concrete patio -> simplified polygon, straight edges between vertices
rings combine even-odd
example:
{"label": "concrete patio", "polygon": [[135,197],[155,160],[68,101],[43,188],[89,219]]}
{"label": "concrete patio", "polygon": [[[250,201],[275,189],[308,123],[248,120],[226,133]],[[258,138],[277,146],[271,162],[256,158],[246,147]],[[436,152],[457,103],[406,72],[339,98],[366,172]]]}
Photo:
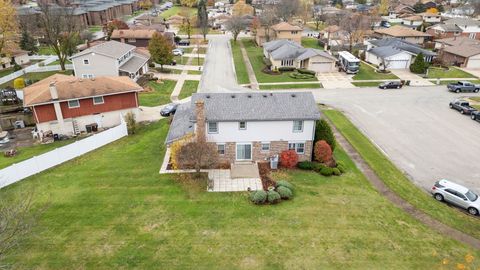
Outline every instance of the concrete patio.
{"label": "concrete patio", "polygon": [[260,178],[231,178],[231,170],[208,170],[208,177],[210,181],[208,188],[208,192],[236,192],[252,190],[258,190],[262,189],[262,184]]}

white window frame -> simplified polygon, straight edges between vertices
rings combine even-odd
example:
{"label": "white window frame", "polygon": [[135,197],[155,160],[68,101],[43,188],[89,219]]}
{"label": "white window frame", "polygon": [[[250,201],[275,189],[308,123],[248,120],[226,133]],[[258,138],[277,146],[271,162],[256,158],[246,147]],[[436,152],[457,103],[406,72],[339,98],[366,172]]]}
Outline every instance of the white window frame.
{"label": "white window frame", "polygon": [[[235,152],[235,160],[240,161],[249,161],[253,159],[253,148],[251,143],[236,143]],[[250,159],[239,159],[238,156],[238,146],[241,145],[249,145],[250,147]]]}
{"label": "white window frame", "polygon": [[[136,39],[134,38],[128,38],[127,41],[130,42],[136,42]],[[128,57],[128,56],[127,55],[127,57]]]}
{"label": "white window frame", "polygon": [[[271,145],[270,142],[261,142],[260,148],[261,152],[269,152],[270,150]],[[267,147],[268,145],[268,149],[264,149],[265,144]]]}
{"label": "white window frame", "polygon": [[90,59],[83,59],[83,64],[86,65],[90,65],[89,60]]}
{"label": "white window frame", "polygon": [[[289,142],[288,145],[288,149],[291,150],[295,150],[296,153],[301,155],[305,154],[305,150],[306,144],[305,142]],[[299,145],[303,145],[303,147],[299,147]],[[301,151],[299,151],[299,149],[304,149]]]}
{"label": "white window frame", "polygon": [[[105,103],[104,101],[104,97],[102,96],[97,96],[92,98],[93,100],[93,104],[96,105],[104,104]],[[101,102],[96,102],[95,99],[97,98],[101,98]]]}
{"label": "white window frame", "polygon": [[[295,120],[293,121],[293,125],[292,129],[294,133],[302,133],[304,128],[304,121],[302,120]],[[296,129],[296,123],[300,123],[301,125],[301,129],[299,130]]]}
{"label": "white window frame", "polygon": [[[218,134],[218,130],[219,130],[218,126],[218,122],[207,122],[207,126],[208,134]],[[215,124],[215,131],[211,131],[211,126],[209,125],[213,124],[211,125]]]}
{"label": "white window frame", "polygon": [[[68,100],[67,105],[68,103],[68,108],[70,109],[74,108],[78,108],[80,107],[80,103],[78,99],[73,99],[75,100]],[[71,106],[71,102],[73,102],[76,101],[77,103],[77,105],[73,106]]]}
{"label": "white window frame", "polygon": [[82,78],[85,79],[89,79],[94,78],[94,75],[92,74],[82,74]]}
{"label": "white window frame", "polygon": [[[247,122],[245,121],[240,121],[239,124],[239,130],[246,130],[247,128]],[[244,125],[243,129],[242,127],[242,122]]]}
{"label": "white window frame", "polygon": [[[222,143],[218,143],[217,146],[217,153],[222,156],[224,156],[226,153],[226,144]],[[220,153],[221,149],[220,151],[220,147],[223,147],[223,153]]]}

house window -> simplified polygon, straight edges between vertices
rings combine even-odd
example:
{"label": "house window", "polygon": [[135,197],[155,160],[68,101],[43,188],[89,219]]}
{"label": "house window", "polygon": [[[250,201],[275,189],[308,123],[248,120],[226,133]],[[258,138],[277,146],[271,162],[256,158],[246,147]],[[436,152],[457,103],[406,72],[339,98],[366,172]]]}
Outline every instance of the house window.
{"label": "house window", "polygon": [[242,130],[246,130],[247,129],[247,125],[245,121],[241,121],[240,123],[239,121],[239,129]]}
{"label": "house window", "polygon": [[294,132],[298,133],[303,131],[303,121],[297,120],[295,121],[293,121],[293,132]]}
{"label": "house window", "polygon": [[80,105],[79,100],[69,100],[68,103],[68,107],[71,108],[76,108],[80,107]]}
{"label": "house window", "polygon": [[136,39],[132,38],[130,38],[129,37],[128,42],[136,42]]}
{"label": "house window", "polygon": [[225,155],[225,144],[217,144],[217,151],[219,155]]}
{"label": "house window", "polygon": [[262,152],[266,152],[270,151],[270,143],[266,142],[262,142],[261,145],[261,150]]}
{"label": "house window", "polygon": [[218,123],[216,122],[208,122],[208,133],[218,133]]}
{"label": "house window", "polygon": [[82,74],[82,78],[86,79],[88,78],[92,79],[90,78],[94,78],[94,75],[92,74]]}
{"label": "house window", "polygon": [[95,105],[102,104],[104,103],[104,99],[103,96],[97,96],[99,97],[94,97],[93,100],[93,104]]}
{"label": "house window", "polygon": [[88,59],[84,59],[83,62],[85,65],[89,65],[89,60]]}
{"label": "house window", "polygon": [[291,31],[291,34],[298,34],[298,31]]}
{"label": "house window", "polygon": [[288,149],[291,150],[295,150],[297,154],[304,154],[305,152],[305,143],[289,143],[288,145]]}

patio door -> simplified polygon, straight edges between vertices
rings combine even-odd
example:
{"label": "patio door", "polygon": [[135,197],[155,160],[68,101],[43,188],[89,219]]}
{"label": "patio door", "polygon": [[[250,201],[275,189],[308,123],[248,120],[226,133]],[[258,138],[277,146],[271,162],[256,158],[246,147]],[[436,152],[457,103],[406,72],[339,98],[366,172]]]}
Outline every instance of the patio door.
{"label": "patio door", "polygon": [[236,160],[242,161],[243,160],[252,160],[252,145],[250,144],[245,144],[237,143],[236,146]]}

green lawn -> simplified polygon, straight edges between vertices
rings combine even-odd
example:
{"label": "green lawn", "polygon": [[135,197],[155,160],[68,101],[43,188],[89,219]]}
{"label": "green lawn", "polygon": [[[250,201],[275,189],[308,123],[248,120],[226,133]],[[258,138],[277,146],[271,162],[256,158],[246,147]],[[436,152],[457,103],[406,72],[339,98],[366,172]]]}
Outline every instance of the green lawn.
{"label": "green lawn", "polygon": [[188,69],[187,74],[192,75],[201,75],[202,73],[202,71],[196,70],[189,70]]}
{"label": "green lawn", "polygon": [[235,42],[231,41],[231,45],[236,75],[238,84],[249,84],[250,82],[248,75],[247,69],[242,55],[241,50],[239,43],[240,41]]}
{"label": "green lawn", "polygon": [[88,31],[93,33],[97,32],[102,31],[102,26],[98,25],[94,26],[92,26],[88,28]]}
{"label": "green lawn", "polygon": [[[60,65],[60,61],[58,60],[57,60],[51,63],[47,65],[49,66],[58,65]],[[68,60],[67,61],[66,59],[65,64],[71,64],[72,62]]]}
{"label": "green lawn", "polygon": [[428,214],[443,223],[480,239],[480,223],[478,219],[468,215],[456,209],[449,207],[445,204],[436,201],[428,194],[424,192],[410,181],[392,162],[379,151],[377,147],[354,126],[341,112],[332,110],[325,110],[324,113],[335,125],[346,138],[354,147],[384,182],[391,189],[404,199],[422,211]]}
{"label": "green lawn", "polygon": [[259,85],[259,87],[261,90],[265,90],[284,89],[294,89],[313,88],[323,88],[322,84],[320,83],[306,83],[304,84],[293,84],[273,85]]}
{"label": "green lawn", "polygon": [[364,63],[361,63],[359,72],[352,78],[355,80],[379,80],[394,79],[398,79],[399,78],[395,75],[390,73],[391,74],[383,74],[375,72],[374,68]]}
{"label": "green lawn", "polygon": [[480,97],[470,97],[469,99],[479,102],[480,102]]}
{"label": "green lawn", "polygon": [[[68,75],[72,75],[73,73],[73,71],[71,70],[67,70],[63,72],[58,71],[38,72],[27,73],[26,75],[20,76],[20,78],[21,78],[38,81],[46,78],[54,74],[59,73]],[[13,87],[13,81],[15,80],[12,80],[0,85],[0,89],[2,87],[6,87],[8,86]]]}
{"label": "green lawn", "polygon": [[17,155],[13,157],[3,157],[3,151],[0,157],[0,169],[7,167],[15,163],[17,163],[30,158],[34,156],[37,156],[44,153],[52,150],[59,147],[72,143],[76,141],[75,139],[68,139],[70,140],[58,141],[53,142],[55,143],[45,144],[38,144],[33,146],[27,147],[16,147]]}
{"label": "green lawn", "polygon": [[180,93],[178,97],[180,100],[188,97],[197,92],[199,81],[193,80],[185,80]]}
{"label": "green lawn", "polygon": [[288,82],[311,81],[317,81],[317,78],[307,79],[305,80],[295,79],[288,76],[289,72],[284,72],[279,75],[272,75],[262,72],[262,70],[265,66],[263,59],[263,50],[261,47],[257,47],[252,39],[245,39],[239,41],[244,43],[250,61],[252,65],[258,82],[260,83],[283,82]]}
{"label": "green lawn", "polygon": [[207,49],[209,48],[203,47],[198,47],[197,52],[200,54],[206,54],[207,53]]}
{"label": "green lawn", "polygon": [[14,269],[159,269],[212,269],[438,269],[443,258],[448,258],[451,265],[462,261],[467,253],[479,258],[479,253],[432,231],[411,218],[376,192],[342,150],[336,150],[336,158],[346,164],[349,172],[339,177],[326,178],[316,173],[299,171],[281,171],[273,177],[291,181],[296,187],[295,199],[272,206],[257,206],[249,203],[246,193],[205,193],[205,180],[191,181],[171,175],[158,175],[165,150],[164,142],[168,128],[168,120],[162,120],[140,129],[137,134],[120,140],[62,165],[29,178],[0,191],[0,197],[6,201],[19,192],[33,190],[36,205],[48,203],[48,207],[30,235],[6,257],[6,263],[15,263]]}
{"label": "green lawn", "polygon": [[[186,65],[188,61],[189,57],[185,56],[174,56],[174,59],[178,65]],[[192,63],[191,61],[190,65],[198,66],[202,66],[204,63],[204,58],[202,58],[192,57]]]}
{"label": "green lawn", "polygon": [[[450,83],[455,83],[459,81],[457,80],[442,80],[444,81],[440,81],[440,85],[446,85]],[[480,84],[480,80],[468,80],[468,81],[473,83],[476,84]],[[435,80],[430,79],[429,81],[435,84],[438,82]]]}
{"label": "green lawn", "polygon": [[193,49],[193,47],[188,47],[186,48],[178,47],[182,49],[184,53],[192,53]]}
{"label": "green lawn", "polygon": [[308,48],[312,48],[322,50],[324,50],[324,47],[320,46],[318,43],[318,39],[314,38],[304,37],[301,40],[301,45],[304,47]]}
{"label": "green lawn", "polygon": [[163,68],[163,70],[160,68],[151,68],[153,69],[157,72],[161,73],[172,74],[181,74],[182,72],[183,71],[179,69],[175,69]]}
{"label": "green lawn", "polygon": [[14,68],[12,67],[10,68],[8,68],[0,70],[0,78],[8,75],[14,72]]}
{"label": "green lawn", "polygon": [[155,91],[149,92],[141,92],[139,96],[139,102],[140,106],[146,106],[150,107],[162,105],[170,103],[171,101],[170,97],[176,84],[176,81],[170,80],[164,80],[163,83],[158,83],[151,80],[147,85]]}
{"label": "green lawn", "polygon": [[38,52],[39,55],[55,55],[55,53],[53,49],[49,46],[40,46]]}
{"label": "green lawn", "polygon": [[379,82],[352,82],[352,84],[358,87],[379,87],[377,86],[381,83]]}
{"label": "green lawn", "polygon": [[192,16],[198,13],[196,8],[188,8],[177,6],[175,6],[161,13],[160,16],[166,19],[170,18],[172,16],[177,15],[181,15],[182,11],[183,10],[187,10]]}
{"label": "green lawn", "polygon": [[449,70],[445,71],[444,69],[438,68],[429,68],[428,73],[428,78],[476,78],[475,76],[471,74],[459,69],[455,67],[449,67]]}

